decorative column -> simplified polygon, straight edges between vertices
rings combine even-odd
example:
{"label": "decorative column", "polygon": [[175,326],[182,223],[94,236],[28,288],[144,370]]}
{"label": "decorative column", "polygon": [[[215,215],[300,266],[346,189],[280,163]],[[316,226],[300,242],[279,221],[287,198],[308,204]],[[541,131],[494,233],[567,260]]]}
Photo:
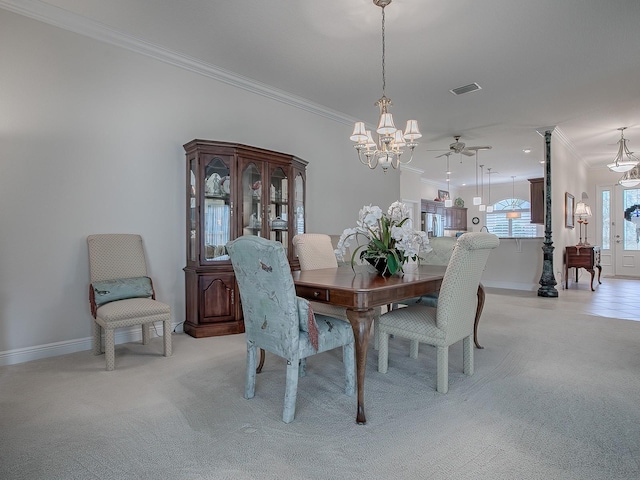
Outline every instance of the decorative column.
{"label": "decorative column", "polygon": [[[544,134],[546,147],[545,156],[545,166],[546,170],[545,179],[545,238],[542,249],[544,258],[542,275],[539,283],[541,286],[538,290],[538,296],[555,298],[553,297],[558,297],[558,292],[555,286],[557,283],[554,276],[553,269],[553,253],[554,249],[552,239],[552,203],[551,180],[551,138],[552,132],[555,127],[548,127],[544,129]],[[537,132],[542,134],[542,129]]]}

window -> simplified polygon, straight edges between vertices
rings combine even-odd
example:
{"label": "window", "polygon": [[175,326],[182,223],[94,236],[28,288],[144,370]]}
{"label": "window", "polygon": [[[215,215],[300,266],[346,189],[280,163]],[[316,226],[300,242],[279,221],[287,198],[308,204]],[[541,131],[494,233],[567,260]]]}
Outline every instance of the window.
{"label": "window", "polygon": [[[531,219],[531,209],[530,204],[527,200],[509,198],[499,201],[493,205],[494,209],[493,213],[486,213],[486,217],[485,224],[490,232],[502,238],[508,237],[525,238],[537,237],[537,226],[530,223]],[[507,218],[507,214],[513,210],[520,213],[522,217],[513,219]]]}

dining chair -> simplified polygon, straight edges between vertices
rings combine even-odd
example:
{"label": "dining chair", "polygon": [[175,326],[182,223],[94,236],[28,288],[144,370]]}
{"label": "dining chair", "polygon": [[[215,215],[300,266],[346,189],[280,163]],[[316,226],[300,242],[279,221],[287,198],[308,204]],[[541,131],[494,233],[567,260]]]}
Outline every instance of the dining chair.
{"label": "dining chair", "polygon": [[255,236],[242,236],[226,244],[238,285],[244,317],[247,348],[245,387],[245,399],[254,398],[256,379],[256,356],[258,347],[286,359],[287,364],[283,422],[290,423],[295,415],[298,378],[304,375],[304,369],[299,366],[300,360],[343,346],[343,360],[346,380],[345,393],[351,396],[355,390],[355,349],[353,332],[350,324],[338,318],[314,312],[307,300],[297,297],[289,263],[282,244]]}
{"label": "dining chair", "polygon": [[417,358],[418,354],[417,345],[424,342],[437,348],[437,392],[448,393],[448,360],[449,346],[463,339],[463,370],[466,375],[473,375],[474,367],[473,337],[474,331],[474,323],[478,298],[477,293],[481,277],[491,250],[500,244],[497,236],[487,233],[474,232],[465,234],[459,237],[444,275],[436,307],[416,304],[394,310],[381,316],[379,323],[379,338],[378,371],[386,374],[388,367],[388,348],[390,335],[411,340],[410,357]]}
{"label": "dining chair", "polygon": [[104,350],[106,361],[106,370],[110,371],[115,369],[115,330],[119,328],[142,325],[142,343],[147,344],[149,340],[149,326],[156,322],[163,322],[164,357],[172,355],[171,333],[171,310],[169,305],[156,300],[152,280],[147,275],[147,268],[141,235],[131,234],[96,234],[87,237],[90,274],[89,296],[91,311],[93,318],[93,349],[96,356],[102,353],[102,335],[104,330]]}
{"label": "dining chair", "polygon": [[[315,233],[306,233],[294,236],[292,240],[294,246],[300,263],[300,270],[313,270],[327,268],[337,268],[339,264],[337,260],[330,235]],[[335,317],[349,322],[345,308],[320,302],[311,302],[312,307],[314,312]],[[375,309],[374,318],[374,347],[377,348],[377,329],[376,325],[377,321],[380,317],[381,311],[380,307]]]}

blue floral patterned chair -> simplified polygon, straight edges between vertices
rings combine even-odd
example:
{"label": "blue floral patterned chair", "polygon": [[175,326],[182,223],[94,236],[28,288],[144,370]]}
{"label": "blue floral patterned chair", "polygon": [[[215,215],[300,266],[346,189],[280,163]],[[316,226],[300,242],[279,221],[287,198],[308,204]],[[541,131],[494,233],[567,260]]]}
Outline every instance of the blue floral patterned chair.
{"label": "blue floral patterned chair", "polygon": [[342,346],[346,381],[345,394],[353,396],[355,389],[355,353],[353,332],[350,324],[337,318],[313,313],[307,300],[297,297],[289,264],[282,244],[254,236],[243,236],[228,243],[227,247],[237,280],[244,316],[247,346],[245,398],[253,398],[255,393],[257,348],[261,348],[286,359],[287,364],[283,422],[289,423],[294,419],[297,393],[298,379],[304,373],[298,363],[310,356]]}
{"label": "blue floral patterned chair", "polygon": [[472,375],[474,367],[473,348],[474,323],[478,299],[477,292],[481,277],[491,250],[499,245],[499,238],[493,234],[476,232],[464,234],[458,239],[445,273],[437,301],[437,308],[423,305],[419,303],[395,310],[381,316],[379,323],[379,342],[378,371],[386,374],[388,366],[388,347],[390,335],[411,340],[410,356],[416,359],[418,343],[425,343],[437,347],[437,392],[448,393],[448,354],[449,346],[463,339],[463,361],[465,374]]}

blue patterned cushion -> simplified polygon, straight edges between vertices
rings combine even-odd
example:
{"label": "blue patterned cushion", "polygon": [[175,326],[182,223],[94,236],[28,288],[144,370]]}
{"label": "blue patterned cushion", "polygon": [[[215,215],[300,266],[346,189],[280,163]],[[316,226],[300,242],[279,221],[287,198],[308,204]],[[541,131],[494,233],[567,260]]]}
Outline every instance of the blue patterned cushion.
{"label": "blue patterned cushion", "polygon": [[92,283],[95,302],[98,307],[107,303],[119,300],[134,298],[148,298],[153,296],[153,288],[149,277],[135,277],[102,281]]}

